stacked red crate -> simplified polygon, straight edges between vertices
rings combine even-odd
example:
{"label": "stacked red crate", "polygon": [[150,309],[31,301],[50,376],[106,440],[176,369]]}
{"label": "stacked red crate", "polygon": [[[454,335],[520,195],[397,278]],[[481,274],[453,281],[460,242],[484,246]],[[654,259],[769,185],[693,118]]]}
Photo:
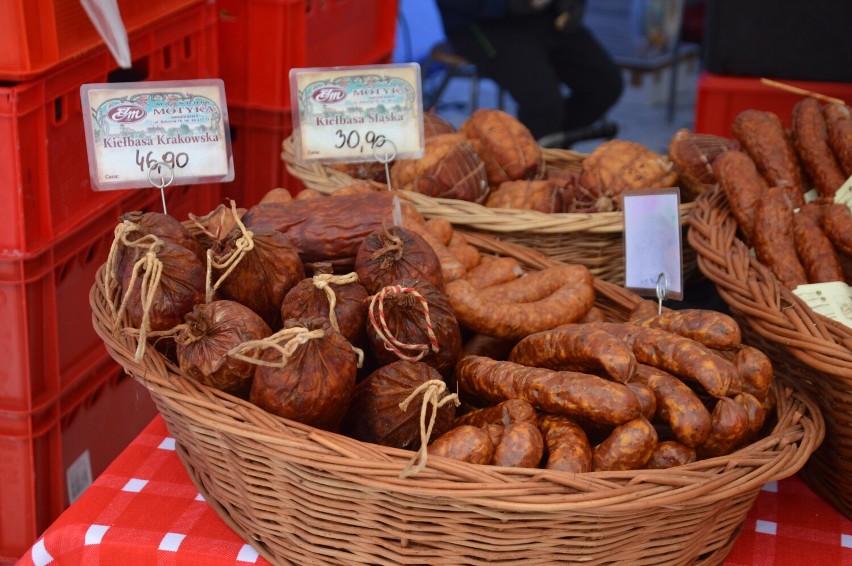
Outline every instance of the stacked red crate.
{"label": "stacked red crate", "polygon": [[[792,108],[803,96],[764,84],[759,77],[739,77],[713,74],[705,71],[700,74],[697,86],[697,95],[695,117],[695,131],[728,137],[732,137],[731,129],[734,119],[742,110],[753,109],[773,112],[778,115],[786,127],[791,127]],[[833,97],[852,103],[852,83],[803,81],[778,79],[781,83]]]}
{"label": "stacked red crate", "polygon": [[[98,267],[106,261],[119,215],[132,210],[163,210],[158,190],[91,191],[79,88],[86,83],[212,78],[218,76],[217,13],[215,5],[205,0],[178,2],[142,2],[149,16],[144,25],[128,26],[133,69],[121,70],[102,42],[68,56],[55,55],[46,71],[23,82],[0,84],[0,352],[5,353],[0,369],[0,532],[0,562],[16,560],[68,504],[88,472],[97,476],[157,412],[148,395],[110,358],[92,326],[88,295]],[[165,189],[169,214],[184,220],[189,212],[205,214],[221,202],[222,188],[218,185],[185,185]],[[45,5],[42,17],[71,1],[22,3]],[[12,21],[14,25],[39,26],[29,21]],[[0,0],[3,8],[10,0]]]}
{"label": "stacked red crate", "polygon": [[394,47],[398,6],[398,0],[327,0],[323,2],[304,0],[219,0],[219,62],[228,100],[235,168],[235,181],[225,192],[243,206],[252,206],[270,189],[283,186],[295,194],[302,188],[300,182],[288,174],[280,159],[281,144],[292,132],[289,73],[292,68],[381,64],[389,62]]}

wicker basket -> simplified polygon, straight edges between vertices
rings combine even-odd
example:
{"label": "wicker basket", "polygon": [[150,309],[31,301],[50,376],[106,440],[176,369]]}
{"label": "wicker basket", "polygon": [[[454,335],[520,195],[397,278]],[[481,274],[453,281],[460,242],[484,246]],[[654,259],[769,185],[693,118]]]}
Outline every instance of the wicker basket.
{"label": "wicker basket", "polygon": [[852,349],[852,329],[816,313],[794,294],[780,284],[767,268],[751,256],[746,246],[737,236],[737,224],[730,211],[723,191],[717,186],[700,197],[692,214],[688,239],[697,252],[699,268],[708,279],[715,283],[719,293],[743,329],[746,340],[769,354],[779,374],[789,385],[807,392],[819,402],[826,424],[826,441],[809,461],[802,474],[814,490],[840,510],[847,517],[852,518]]}
{"label": "wicker basket", "polygon": [[[105,295],[103,267],[90,294],[94,326],[112,356],[148,388],[177,443],[177,451],[196,486],[225,522],[269,560],[278,564],[546,564],[582,562],[588,564],[721,564],[729,551],[761,486],[796,473],[822,440],[823,426],[818,407],[803,395],[777,383],[778,406],[773,430],[764,438],[731,455],[698,462],[672,470],[575,474],[544,470],[479,466],[432,456],[423,471],[401,480],[399,476],[409,463],[413,453],[361,442],[273,416],[257,407],[181,376],[176,368],[150,347],[141,362],[134,362],[135,339],[111,334],[113,322]],[[599,279],[596,283],[597,303],[613,321],[625,318],[639,297]],[[554,263],[540,253],[471,233],[470,240],[483,251],[516,257],[532,270]]]}
{"label": "wicker basket", "polygon": [[[530,247],[558,261],[586,265],[595,276],[620,286],[624,283],[623,212],[615,212],[546,214],[538,211],[492,208],[464,200],[432,197],[412,191],[400,191],[427,218],[444,218],[457,227],[490,235],[505,241]],[[283,143],[282,157],[290,174],[302,181],[305,186],[327,194],[354,181],[352,177],[341,171],[319,164],[300,161],[295,151],[293,137],[289,136]],[[570,150],[543,148],[542,153],[548,166],[580,173],[585,154]],[[696,256],[683,239],[683,275],[686,280],[697,273]],[[686,223],[694,204],[690,202],[680,204],[681,223]]]}

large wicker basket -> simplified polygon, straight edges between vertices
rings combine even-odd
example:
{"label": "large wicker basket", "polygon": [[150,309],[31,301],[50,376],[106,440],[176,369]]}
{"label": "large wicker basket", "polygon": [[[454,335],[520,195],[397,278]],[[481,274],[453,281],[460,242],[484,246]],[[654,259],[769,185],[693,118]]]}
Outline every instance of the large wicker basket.
{"label": "large wicker basket", "polygon": [[[530,247],[558,261],[585,265],[597,277],[618,285],[624,285],[623,212],[545,214],[537,211],[491,208],[471,202],[455,199],[431,197],[414,191],[399,191],[427,218],[444,218],[459,228],[493,236],[501,240]],[[342,171],[316,163],[307,163],[298,159],[293,137],[289,136],[283,143],[282,157],[290,174],[299,179],[305,186],[327,194],[352,183],[354,179]],[[543,148],[542,152],[547,166],[579,173],[586,154],[570,150]],[[683,273],[685,279],[697,273],[695,254],[683,240]],[[680,205],[681,223],[686,223],[695,203],[687,202]]]}
{"label": "large wicker basket", "polygon": [[730,211],[723,191],[718,186],[699,197],[692,215],[688,237],[693,248],[697,251],[699,268],[708,279],[714,282],[720,295],[742,327],[747,340],[770,355],[779,375],[789,385],[807,392],[819,402],[826,422],[826,441],[810,460],[803,472],[803,476],[816,492],[829,501],[847,517],[852,517],[852,329],[816,313],[794,294],[780,284],[767,268],[751,256],[746,246],[737,236],[737,224]]}
{"label": "large wicker basket", "polygon": [[[176,368],[152,348],[139,363],[134,361],[135,338],[112,335],[113,320],[107,302],[103,267],[90,294],[94,325],[111,355],[148,388],[177,443],[177,451],[196,486],[223,519],[266,558],[277,564],[567,564],[721,564],[729,551],[761,486],[796,473],[823,439],[823,425],[817,405],[776,381],[777,411],[770,434],[735,453],[670,470],[573,474],[543,470],[479,466],[432,456],[423,471],[401,480],[399,475],[410,463],[412,452],[373,445],[272,416],[257,407],[181,376]],[[639,298],[603,280],[596,281],[597,303],[613,321],[625,318]],[[537,252],[471,233],[470,240],[483,251],[514,256],[531,269],[540,269],[553,262]]]}

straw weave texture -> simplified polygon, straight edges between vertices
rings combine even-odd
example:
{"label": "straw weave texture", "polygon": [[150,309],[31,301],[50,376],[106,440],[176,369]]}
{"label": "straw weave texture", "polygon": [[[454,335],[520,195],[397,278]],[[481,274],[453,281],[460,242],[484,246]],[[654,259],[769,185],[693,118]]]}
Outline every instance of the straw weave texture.
{"label": "straw weave texture", "polygon": [[[176,440],[178,453],[196,486],[223,519],[266,558],[277,564],[414,564],[425,565],[450,564],[721,564],[734,542],[749,509],[764,484],[795,474],[823,439],[823,424],[816,404],[776,381],[777,407],[770,434],[733,454],[669,470],[574,474],[546,470],[479,466],[430,455],[425,470],[404,479],[398,477],[410,462],[412,452],[365,443],[273,416],[250,404],[181,376],[178,369],[151,347],[139,363],[134,361],[135,338],[112,334],[113,321],[106,300],[108,292],[102,266],[90,296],[94,327],[115,359],[140,382],[146,385]],[[538,252],[471,233],[467,238],[483,252],[512,256],[532,271],[554,263]],[[640,298],[603,280],[595,281],[597,303],[611,320],[624,320]]]}
{"label": "straw weave texture", "polygon": [[723,192],[718,186],[700,196],[691,215],[688,237],[698,256],[698,266],[702,273],[714,283],[743,330],[744,339],[769,354],[779,376],[788,385],[806,392],[819,403],[826,423],[826,441],[809,461],[802,474],[814,490],[840,510],[847,517],[852,517],[852,386],[852,329],[816,313],[788,289],[781,285],[770,271],[750,254],[746,246],[737,236],[737,224],[729,208]]}

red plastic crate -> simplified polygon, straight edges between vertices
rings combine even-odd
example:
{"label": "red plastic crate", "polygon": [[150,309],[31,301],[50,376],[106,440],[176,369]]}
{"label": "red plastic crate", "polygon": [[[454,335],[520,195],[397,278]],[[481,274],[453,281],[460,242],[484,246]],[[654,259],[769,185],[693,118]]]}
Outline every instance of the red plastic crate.
{"label": "red plastic crate", "polygon": [[[57,240],[40,253],[27,256],[0,256],[0,351],[5,354],[0,368],[0,411],[21,413],[37,411],[51,404],[71,386],[82,368],[106,354],[101,340],[92,328],[88,295],[98,268],[106,261],[114,236],[114,230],[120,215],[133,210],[162,211],[162,199],[158,189],[135,190],[75,232]],[[221,185],[184,185],[166,189],[167,211],[180,220],[187,219],[189,211],[201,216],[216,207],[221,200]]]}
{"label": "red plastic crate", "polygon": [[65,234],[71,233],[98,213],[127,197],[129,191],[95,192],[91,190],[79,89],[82,84],[148,79],[155,80],[210,78],[218,75],[215,8],[205,2],[173,14],[130,35],[130,45],[135,67],[130,71],[120,70],[105,47],[92,51],[36,80],[10,86],[0,86],[0,254],[26,254],[38,251]]}
{"label": "red plastic crate", "polygon": [[229,105],[229,115],[231,138],[234,159],[235,179],[232,183],[222,185],[224,197],[234,199],[238,206],[247,208],[255,204],[270,190],[277,187],[287,188],[294,195],[302,188],[301,182],[287,172],[285,164],[281,158],[282,143],[292,132],[292,119],[290,110],[277,111],[257,110]]}
{"label": "red plastic crate", "polygon": [[[0,19],[3,23],[3,31],[0,35],[0,80],[11,81],[21,81],[30,80],[62,63],[79,56],[92,49],[105,46],[103,41],[78,0],[0,0]],[[167,17],[185,7],[209,0],[118,0],[118,5],[126,30],[131,33],[151,23]]]}
{"label": "red plastic crate", "polygon": [[0,506],[0,563],[17,560],[70,503],[66,475],[69,467],[87,451],[92,478],[97,477],[118,454],[131,442],[156,414],[156,408],[147,391],[133,379],[125,375],[122,368],[103,351],[100,358],[81,371],[74,381],[76,386],[47,406],[33,413],[11,413],[0,411]]}
{"label": "red plastic crate", "polygon": [[219,0],[219,56],[221,75],[225,83],[229,103],[244,107],[282,110],[291,109],[289,71],[293,68],[374,64],[386,60],[394,49],[398,0]]}
{"label": "red plastic crate", "polygon": [[[772,112],[779,116],[786,127],[791,127],[791,115],[793,107],[803,96],[762,84],[759,78],[746,78],[711,74],[705,71],[699,76],[695,115],[695,131],[728,137],[732,137],[731,126],[737,115],[744,110],[753,109]],[[804,81],[784,80],[783,83],[844,100],[848,103],[852,103],[852,83],[810,82]]]}

